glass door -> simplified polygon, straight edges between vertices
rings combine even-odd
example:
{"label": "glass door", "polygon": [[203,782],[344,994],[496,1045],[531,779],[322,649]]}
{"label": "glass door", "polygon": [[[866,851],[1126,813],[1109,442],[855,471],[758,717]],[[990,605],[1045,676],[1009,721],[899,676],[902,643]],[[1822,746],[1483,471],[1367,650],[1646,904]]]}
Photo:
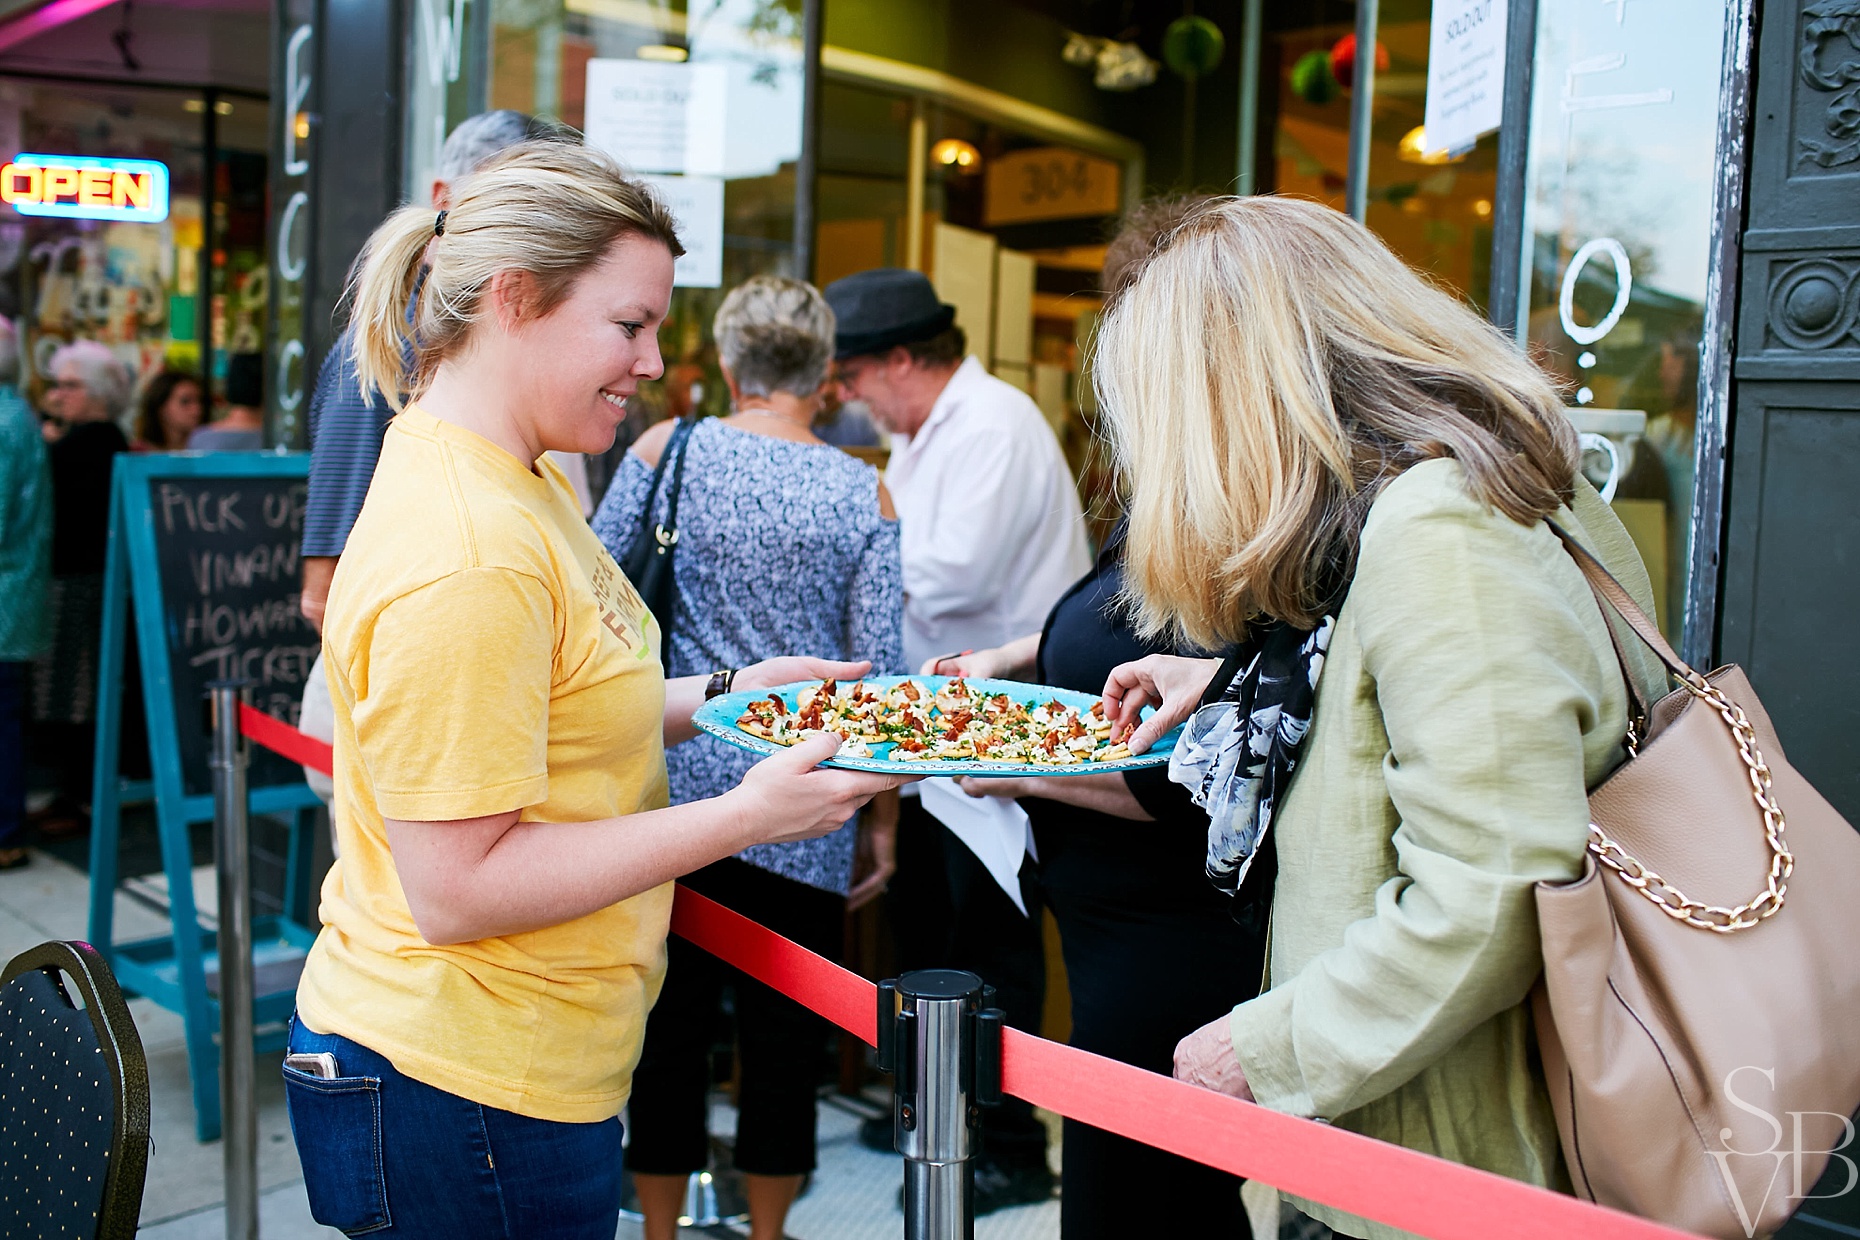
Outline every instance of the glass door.
{"label": "glass door", "polygon": [[663,381],[643,386],[635,406],[641,424],[695,411],[725,413],[728,399],[716,365],[710,322],[727,289],[758,273],[793,274],[796,176],[802,148],[803,62],[800,5],[744,0],[492,0],[490,106],[560,118],[653,184],[676,213],[688,255],[680,261],[670,317],[660,335],[667,370]]}
{"label": "glass door", "polygon": [[1700,345],[1712,259],[1715,154],[1725,8],[1670,0],[1612,0],[1594,5],[1539,5],[1525,183],[1518,335],[1568,390],[1571,415],[1589,448],[1587,471],[1609,496],[1639,546],[1655,586],[1660,626],[1677,640],[1685,613],[1695,472]]}

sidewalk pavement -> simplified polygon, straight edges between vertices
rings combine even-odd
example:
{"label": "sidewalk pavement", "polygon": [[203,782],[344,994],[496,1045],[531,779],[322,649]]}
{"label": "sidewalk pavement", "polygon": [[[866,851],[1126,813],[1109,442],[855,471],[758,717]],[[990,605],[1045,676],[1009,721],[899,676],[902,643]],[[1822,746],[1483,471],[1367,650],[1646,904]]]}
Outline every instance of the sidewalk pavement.
{"label": "sidewalk pavement", "polygon": [[[140,996],[127,1001],[148,1061],[151,1101],[151,1150],[140,1217],[141,1235],[160,1240],[220,1240],[224,1236],[222,1148],[219,1142],[203,1144],[196,1140],[182,1020]],[[43,852],[36,852],[30,866],[0,874],[0,961],[48,939],[86,939],[89,886],[86,873]],[[341,1232],[315,1225],[310,1216],[286,1116],[280,1070],[281,1052],[260,1056],[256,1075],[259,1110],[258,1178],[261,1197],[261,1232],[266,1240],[341,1240]],[[116,934],[123,939],[163,934],[167,929],[166,917],[119,892],[116,898]]]}
{"label": "sidewalk pavement", "polygon": [[[147,1055],[151,1091],[152,1146],[138,1233],[149,1240],[222,1240],[225,1234],[222,1146],[196,1140],[181,1018],[141,997],[128,1002]],[[896,1199],[901,1179],[900,1159],[863,1148],[857,1141],[858,1116],[829,1101],[819,1108],[819,1167],[810,1190],[792,1209],[787,1230],[797,1240],[871,1240],[902,1235],[902,1218]],[[0,874],[0,963],[47,939],[85,939],[89,891],[86,873],[43,852],[36,852],[29,867]],[[260,1229],[263,1240],[341,1240],[341,1233],[318,1225],[311,1218],[285,1110],[279,1052],[259,1056],[257,1070],[259,1149]],[[976,1240],[1057,1240],[1059,1208],[1057,1201],[1002,1211],[977,1220]],[[166,917],[120,892],[116,896],[117,936],[124,939],[166,933]],[[734,1125],[729,1106],[713,1106],[713,1128],[727,1134]],[[638,1224],[622,1221],[615,1240],[641,1240]],[[196,890],[213,891],[210,869],[195,874]],[[721,1237],[742,1234],[725,1228],[686,1234]]]}

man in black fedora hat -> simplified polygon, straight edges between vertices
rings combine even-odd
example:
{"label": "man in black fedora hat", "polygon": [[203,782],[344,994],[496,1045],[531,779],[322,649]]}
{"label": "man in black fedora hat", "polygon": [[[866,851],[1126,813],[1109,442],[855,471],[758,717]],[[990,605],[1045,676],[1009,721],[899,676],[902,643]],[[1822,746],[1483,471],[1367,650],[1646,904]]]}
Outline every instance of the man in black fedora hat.
{"label": "man in black fedora hat", "polygon": [[[893,443],[885,480],[899,512],[905,595],[904,652],[907,665],[932,674],[940,655],[994,648],[1041,628],[1054,602],[1090,565],[1075,483],[1052,430],[1028,394],[991,375],[967,352],[964,332],[923,273],[890,268],[861,272],[828,285],[823,292],[836,317],[836,363],[843,397],[863,402]],[[1046,989],[1040,895],[1030,867],[997,876],[949,828],[1000,844],[1017,857],[1032,839],[1025,817],[1011,800],[982,808],[946,780],[930,780],[902,801],[891,903],[901,969],[950,966],[973,970],[995,986],[1010,1024],[1037,1033]],[[984,1144],[975,1171],[976,1213],[1051,1196],[1045,1130],[1025,1102],[984,1112]],[[868,1142],[889,1150],[892,1136],[889,1116],[871,1132]]]}
{"label": "man in black fedora hat", "polygon": [[930,281],[920,272],[883,267],[844,277],[823,290],[837,320],[835,360],[842,397],[862,402],[894,442],[886,483],[900,503],[906,594],[905,656],[916,667],[933,654],[1009,640],[1039,627],[1052,603],[1090,564],[1076,487],[1056,437],[1030,396],[992,375],[970,354],[953,306],[940,301]]}

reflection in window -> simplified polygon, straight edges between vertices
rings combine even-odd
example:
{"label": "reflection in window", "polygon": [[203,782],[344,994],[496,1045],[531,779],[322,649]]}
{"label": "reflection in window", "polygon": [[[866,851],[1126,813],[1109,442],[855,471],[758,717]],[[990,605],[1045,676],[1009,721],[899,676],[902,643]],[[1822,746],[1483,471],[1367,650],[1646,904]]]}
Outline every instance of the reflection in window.
{"label": "reflection in window", "polygon": [[1610,490],[1615,508],[1639,547],[1655,587],[1662,629],[1677,637],[1687,591],[1699,348],[1710,254],[1715,139],[1724,9],[1669,0],[1612,0],[1607,4],[1539,6],[1527,173],[1520,333],[1544,365],[1565,383],[1577,428],[1585,433],[1585,472]]}

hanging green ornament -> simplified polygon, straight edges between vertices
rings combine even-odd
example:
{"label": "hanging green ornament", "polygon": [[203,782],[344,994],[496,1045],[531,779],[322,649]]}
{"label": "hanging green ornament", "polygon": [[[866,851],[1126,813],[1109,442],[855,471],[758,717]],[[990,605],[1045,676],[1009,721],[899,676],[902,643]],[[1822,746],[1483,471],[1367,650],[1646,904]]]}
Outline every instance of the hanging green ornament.
{"label": "hanging green ornament", "polygon": [[1185,79],[1193,80],[1208,73],[1218,66],[1223,56],[1225,41],[1221,30],[1211,21],[1201,16],[1184,16],[1173,21],[1164,31],[1162,42],[1162,58],[1169,68]]}
{"label": "hanging green ornament", "polygon": [[1290,87],[1298,97],[1308,103],[1322,106],[1338,98],[1342,88],[1332,69],[1330,54],[1323,50],[1313,50],[1300,57],[1293,65],[1290,75]]}

